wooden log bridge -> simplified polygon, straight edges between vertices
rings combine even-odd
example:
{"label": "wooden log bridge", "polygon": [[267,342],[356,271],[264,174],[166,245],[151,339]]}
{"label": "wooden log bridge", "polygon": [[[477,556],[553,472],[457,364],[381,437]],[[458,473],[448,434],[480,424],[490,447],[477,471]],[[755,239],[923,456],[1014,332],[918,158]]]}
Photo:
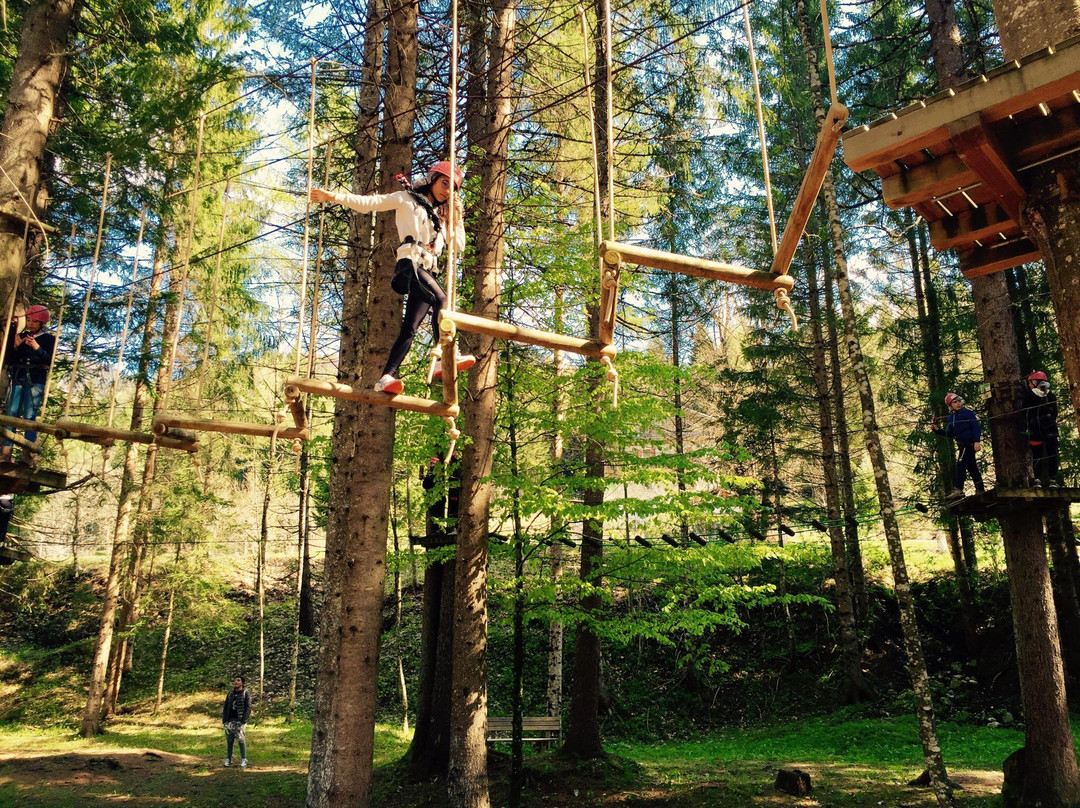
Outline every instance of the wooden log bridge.
{"label": "wooden log bridge", "polygon": [[153,423],[153,431],[155,435],[163,437],[177,436],[187,430],[270,438],[276,437],[285,440],[307,440],[309,430],[292,427],[287,428],[280,425],[216,420],[190,417],[164,413],[155,416]]}
{"label": "wooden log bridge", "polygon": [[612,344],[605,345],[585,339],[511,324],[462,312],[444,310],[441,314],[441,322],[450,322],[460,330],[556,350],[561,350],[599,359],[604,357],[613,358],[617,355],[617,350]]}
{"label": "wooden log bridge", "polygon": [[117,440],[130,443],[149,444],[156,443],[165,448],[182,450],[194,453],[199,451],[200,446],[195,433],[183,430],[176,430],[165,436],[157,436],[152,433],[145,433],[93,424],[78,422],[67,419],[58,419],[54,425],[64,433],[64,437],[80,440],[96,438],[113,442]]}
{"label": "wooden log bridge", "polygon": [[[285,395],[287,399],[294,400],[301,393],[339,398],[398,409],[412,411],[434,416],[456,418],[461,410],[458,405],[448,405],[443,402],[404,395],[395,396],[370,390],[362,390],[337,382],[308,378],[301,376],[291,376],[286,381]],[[287,436],[288,430],[282,430],[278,437]]]}
{"label": "wooden log bridge", "polygon": [[702,258],[686,256],[645,247],[639,245],[604,240],[600,249],[605,264],[616,265],[626,261],[642,266],[698,277],[732,283],[770,291],[781,290],[788,292],[794,287],[794,279],[787,275],[775,274],[770,271],[753,270],[745,267]]}

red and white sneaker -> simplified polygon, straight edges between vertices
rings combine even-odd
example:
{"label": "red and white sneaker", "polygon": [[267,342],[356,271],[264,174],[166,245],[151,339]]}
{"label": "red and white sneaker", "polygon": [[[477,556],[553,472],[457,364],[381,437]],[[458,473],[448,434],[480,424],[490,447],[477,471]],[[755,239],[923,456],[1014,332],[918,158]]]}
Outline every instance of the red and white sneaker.
{"label": "red and white sneaker", "polygon": [[392,395],[397,395],[402,393],[404,388],[403,382],[390,374],[384,374],[374,385],[375,392],[383,392]]}
{"label": "red and white sneaker", "polygon": [[[457,359],[457,370],[460,372],[467,370],[476,364],[476,357],[473,355],[459,355]],[[433,377],[435,379],[441,378],[442,374],[441,359],[436,359]]]}

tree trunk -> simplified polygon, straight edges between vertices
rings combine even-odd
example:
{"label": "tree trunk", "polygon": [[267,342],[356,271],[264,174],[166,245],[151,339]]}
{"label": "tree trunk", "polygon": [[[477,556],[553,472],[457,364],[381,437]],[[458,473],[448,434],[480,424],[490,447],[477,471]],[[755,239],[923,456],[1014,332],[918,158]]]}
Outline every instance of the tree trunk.
{"label": "tree trunk", "polygon": [[[490,804],[487,767],[487,589],[488,521],[493,488],[490,478],[495,444],[494,423],[497,399],[498,347],[494,339],[482,336],[477,339],[477,365],[468,373],[468,406],[465,410],[465,431],[473,438],[463,454],[461,511],[459,515],[456,566],[450,753],[448,791],[450,808],[487,808]],[[503,266],[506,194],[515,37],[516,3],[512,0],[498,0],[491,8],[490,35],[482,7],[470,6],[470,48],[481,51],[487,41],[488,67],[469,81],[466,117],[470,140],[479,153],[481,168],[472,281],[474,314],[497,319],[499,306],[499,274]]]}
{"label": "tree trunk", "polygon": [[[67,70],[70,51],[68,44],[77,14],[78,0],[37,0],[26,7],[17,56],[14,61],[3,121],[0,130],[0,210],[12,211],[14,217],[0,215],[0,310],[7,310],[27,258],[27,228],[25,220],[44,217],[48,191],[42,186],[42,173],[46,144],[57,107],[59,92]],[[97,725],[91,722],[91,732],[97,732]]]}
{"label": "tree trunk", "polygon": [[824,278],[829,357],[831,374],[831,397],[833,410],[836,420],[836,455],[838,460],[839,474],[838,481],[844,520],[844,542],[851,582],[856,620],[868,618],[870,607],[859,538],[858,514],[854,494],[854,473],[852,464],[842,367],[839,348],[841,340],[837,328],[834,292],[834,274],[827,259],[824,263]]}
{"label": "tree trunk", "polygon": [[265,698],[265,635],[266,569],[267,547],[269,535],[269,515],[274,467],[272,448],[268,455],[260,523],[260,530],[257,551],[256,586],[258,605],[259,649],[259,678],[258,693],[260,702]]}
{"label": "tree trunk", "polygon": [[[556,619],[549,622],[547,638],[547,654],[546,715],[561,718],[563,706],[563,662],[564,626],[561,620]],[[562,385],[566,370],[565,354],[561,351],[554,351],[553,362],[556,381],[552,407],[555,420],[551,450],[553,472],[561,476],[565,474],[564,461],[564,445],[562,427],[566,417],[566,399]],[[562,542],[552,541],[548,551],[551,578],[558,598],[558,584],[562,571]],[[555,290],[554,327],[556,332],[562,333],[564,320],[564,300],[565,288],[559,284]],[[560,535],[565,526],[564,522],[553,520],[551,528],[553,537]]]}
{"label": "tree trunk", "polygon": [[[563,748],[564,753],[577,758],[591,759],[605,756],[599,728],[599,704],[601,684],[601,640],[583,620],[576,627],[572,694]],[[608,82],[609,58],[605,23],[610,17],[610,6],[606,0],[596,2],[596,28],[594,34],[594,107],[596,111],[596,139],[598,155],[608,154]],[[580,598],[580,610],[587,615],[597,612],[602,604],[599,589],[602,582],[603,519],[589,518],[583,521],[580,553],[579,576],[586,594]],[[599,509],[604,500],[605,455],[600,441],[589,435],[585,448],[585,475],[590,481],[583,493],[583,502],[587,509]],[[594,364],[590,389],[597,408],[604,406],[603,378]],[[599,339],[599,306],[594,302],[587,307],[590,339]],[[598,184],[601,189],[608,188],[610,165],[602,156],[599,161]],[[598,224],[602,230],[612,221],[614,213],[606,199],[602,205],[602,221]]]}
{"label": "tree trunk", "polygon": [[[822,189],[823,197],[829,223],[837,287],[852,370],[857,382],[862,412],[865,444],[874,472],[879,505],[891,562],[909,675],[912,683],[924,759],[934,793],[940,806],[954,806],[955,802],[949,786],[937,736],[928,676],[919,636],[914,600],[911,592],[885,455],[880,438],[872,389],[859,338],[853,300],[848,280],[845,241],[832,174],[827,172]],[[814,46],[811,41],[805,0],[797,0],[798,23],[810,74],[811,88],[819,130],[825,123],[825,114]]]}
{"label": "tree trunk", "polygon": [[[1025,716],[1025,748],[1021,805],[1054,808],[1075,805],[1080,799],[1080,776],[1068,718],[1062,658],[1041,519],[1030,514],[1013,512],[999,516],[1008,567],[1018,665]],[[997,484],[1001,487],[1025,486],[1032,473],[1028,450],[1021,436],[1020,374],[1006,281],[1000,273],[973,279],[972,284],[984,372],[991,391],[989,411]]]}
{"label": "tree trunk", "polygon": [[[139,600],[141,595],[141,570],[146,544],[146,531],[134,529],[133,517],[139,489],[135,485],[139,460],[139,444],[127,443],[117,504],[117,513],[114,528],[114,543],[131,544],[127,574],[127,584],[120,615],[119,630],[121,634],[120,651],[114,655],[106,707],[107,714],[114,713],[118,704],[123,674],[132,668],[133,631],[138,619]],[[165,251],[160,245],[155,249],[144,317],[129,427],[133,431],[142,431],[145,411],[150,399],[149,375],[165,261]],[[167,218],[162,223],[161,232],[165,233],[172,229]],[[166,181],[166,189],[171,186],[171,181]]]}
{"label": "tree trunk", "polygon": [[825,352],[817,275],[817,257],[812,255],[808,264],[807,281],[815,388],[818,402],[819,424],[829,526],[828,530],[832,554],[834,583],[840,628],[841,662],[845,677],[842,698],[844,704],[856,703],[870,695],[870,690],[862,674],[860,647],[856,628],[841,513],[839,478],[835,450],[835,437],[832,423],[827,361]]}
{"label": "tree trunk", "polygon": [[[321,615],[319,664],[307,796],[307,808],[346,805],[367,808],[370,801],[376,697],[378,645],[384,581],[395,422],[393,409],[337,399],[335,404],[330,500],[325,559],[325,597]],[[389,12],[389,42],[386,77],[382,73],[383,26],[373,23],[366,31],[354,190],[363,191],[372,188],[378,148],[379,86],[385,90],[385,125],[382,138],[380,191],[394,188],[394,174],[411,172],[417,60],[417,2],[408,0]],[[339,381],[368,389],[376,382],[400,324],[401,304],[390,288],[398,241],[392,216],[378,215],[373,251],[369,218],[353,215],[344,291],[339,363]],[[382,2],[371,0],[368,19],[383,20]]]}

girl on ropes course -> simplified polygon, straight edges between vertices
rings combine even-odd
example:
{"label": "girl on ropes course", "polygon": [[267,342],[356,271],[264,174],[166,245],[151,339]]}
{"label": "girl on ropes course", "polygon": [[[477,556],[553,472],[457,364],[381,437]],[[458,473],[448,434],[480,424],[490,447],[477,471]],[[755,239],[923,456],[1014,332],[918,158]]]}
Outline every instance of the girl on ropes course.
{"label": "girl on ropes course", "polygon": [[[430,310],[435,346],[439,344],[439,315],[448,298],[436,278],[438,256],[446,245],[446,228],[453,231],[455,254],[460,255],[464,248],[465,234],[459,205],[455,205],[455,222],[448,224],[448,202],[452,193],[449,161],[443,160],[432,166],[423,183],[414,188],[403,175],[396,177],[405,189],[387,194],[359,195],[311,188],[310,195],[311,202],[341,204],[361,213],[395,210],[398,235],[401,239],[392,287],[399,294],[408,294],[401,328],[384,367],[383,374],[374,386],[375,391],[396,395],[403,392],[404,384],[397,376],[401,364],[409,351],[418,328]],[[459,355],[457,363],[458,371],[465,370],[475,364],[475,356]],[[463,178],[461,169],[455,169],[454,189],[460,189]],[[436,361],[435,377],[441,377],[441,364]]]}

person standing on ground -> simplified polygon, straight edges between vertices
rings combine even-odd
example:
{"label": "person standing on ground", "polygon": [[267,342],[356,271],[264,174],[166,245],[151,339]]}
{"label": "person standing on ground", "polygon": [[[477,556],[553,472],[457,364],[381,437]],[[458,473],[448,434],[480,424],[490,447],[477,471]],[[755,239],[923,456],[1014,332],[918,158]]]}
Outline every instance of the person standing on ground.
{"label": "person standing on ground", "polygon": [[[384,367],[383,374],[373,387],[375,391],[395,395],[403,392],[404,384],[397,376],[401,364],[408,354],[416,333],[430,311],[436,357],[439,345],[439,315],[448,298],[436,278],[438,271],[437,260],[446,245],[449,231],[454,240],[456,254],[460,256],[465,247],[465,234],[460,203],[454,206],[454,222],[449,222],[449,201],[454,190],[459,189],[464,178],[460,169],[455,169],[455,182],[451,185],[449,161],[443,160],[432,166],[423,183],[415,187],[402,175],[397,178],[405,188],[392,193],[362,195],[312,188],[309,195],[312,202],[341,204],[361,213],[393,210],[400,244],[396,254],[397,261],[391,286],[398,294],[408,295],[401,328]],[[458,371],[469,369],[476,361],[472,355],[459,355],[457,362]],[[441,363],[436,362],[435,377],[441,376]]]}
{"label": "person standing on ground", "polygon": [[1032,453],[1034,476],[1032,487],[1050,486],[1058,487],[1058,405],[1046,373],[1041,371],[1036,371],[1027,376],[1027,385],[1023,397],[1023,405],[1026,418],[1028,442]]}
{"label": "person standing on ground", "polygon": [[227,756],[224,762],[225,767],[231,766],[234,742],[238,742],[241,760],[239,765],[242,769],[247,767],[245,730],[251,711],[251,699],[249,691],[246,689],[244,676],[237,676],[233,681],[233,688],[226,696],[223,707],[223,723],[227,744]]}
{"label": "person standing on ground", "polygon": [[[42,330],[50,319],[50,311],[43,305],[32,305],[25,312],[26,328],[21,331],[12,330],[7,343],[4,362],[9,378],[9,387],[5,415],[31,421],[36,420],[42,405],[45,387],[55,347],[55,336]],[[0,462],[10,462],[13,450],[12,440],[4,439],[0,448]],[[27,430],[24,436],[27,441],[36,442],[37,431]],[[34,456],[24,451],[24,458],[32,464]]]}
{"label": "person standing on ground", "polygon": [[970,475],[977,494],[985,491],[983,480],[976,461],[976,455],[981,449],[981,428],[977,417],[973,411],[964,407],[964,400],[958,393],[951,392],[945,397],[945,402],[950,411],[945,420],[945,427],[939,427],[940,417],[936,415],[930,429],[936,434],[952,438],[956,441],[957,453],[954,489],[949,495],[950,499],[963,498],[966,478]]}

